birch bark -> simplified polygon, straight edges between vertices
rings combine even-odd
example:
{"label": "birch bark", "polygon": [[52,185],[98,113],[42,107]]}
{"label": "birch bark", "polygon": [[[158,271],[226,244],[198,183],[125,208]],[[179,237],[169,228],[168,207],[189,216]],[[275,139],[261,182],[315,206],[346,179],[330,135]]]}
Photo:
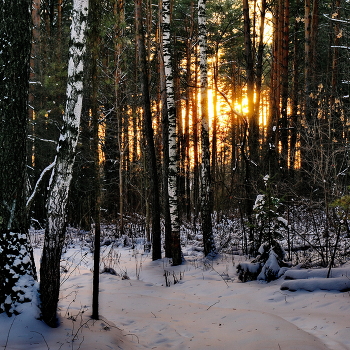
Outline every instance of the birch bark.
{"label": "birch bark", "polygon": [[65,237],[66,213],[66,207],[72,175],[73,166],[75,158],[75,151],[78,140],[83,94],[83,58],[85,50],[88,8],[89,0],[73,0],[73,6],[71,32],[71,44],[69,52],[68,77],[66,96],[67,97],[65,113],[63,119],[63,126],[60,137],[55,162],[56,162],[51,175],[49,186],[49,195],[47,203],[47,222],[45,232],[45,238],[40,273],[41,278],[40,285],[41,301],[42,303],[41,308],[43,320],[51,327],[57,327],[56,313],[60,286],[60,260]]}
{"label": "birch bark", "polygon": [[169,151],[168,182],[169,205],[171,222],[171,247],[172,261],[173,265],[178,265],[182,263],[180,240],[180,228],[178,208],[178,194],[177,185],[178,163],[176,116],[175,94],[174,87],[174,82],[171,51],[170,22],[170,0],[163,0],[162,7],[162,23],[163,45],[163,53],[167,99],[167,109],[169,129],[169,141],[168,145]]}
{"label": "birch bark", "polygon": [[198,29],[200,56],[200,75],[201,97],[201,131],[202,153],[201,176],[201,216],[203,237],[204,251],[205,256],[215,252],[215,245],[212,230],[212,221],[211,216],[213,208],[213,199],[211,179],[210,168],[210,156],[209,133],[208,93],[207,55],[207,39],[206,16],[206,9],[205,0],[198,0]]}

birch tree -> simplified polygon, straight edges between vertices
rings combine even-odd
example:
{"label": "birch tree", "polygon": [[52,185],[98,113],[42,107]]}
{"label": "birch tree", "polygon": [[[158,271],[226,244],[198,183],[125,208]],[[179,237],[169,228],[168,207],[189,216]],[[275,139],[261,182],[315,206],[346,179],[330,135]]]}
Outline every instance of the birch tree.
{"label": "birch tree", "polygon": [[72,175],[72,171],[75,158],[75,151],[78,139],[83,96],[83,57],[85,52],[85,48],[88,8],[88,0],[73,0],[73,6],[71,32],[71,43],[69,52],[68,73],[68,78],[66,96],[66,105],[63,120],[63,125],[60,136],[55,161],[55,165],[52,172],[49,185],[49,196],[47,202],[47,222],[45,230],[45,238],[40,273],[40,277],[41,308],[43,320],[51,327],[57,327],[57,322],[56,313],[59,296],[60,282],[60,260],[65,237],[66,211],[66,207]]}
{"label": "birch tree", "polygon": [[178,165],[177,161],[178,157],[177,144],[176,114],[175,97],[171,50],[170,23],[170,0],[163,0],[162,7],[162,23],[163,45],[163,53],[167,99],[167,109],[169,129],[169,138],[168,143],[169,155],[168,178],[168,184],[169,204],[171,223],[171,247],[172,261],[173,265],[178,265],[182,263],[180,240],[180,227],[178,207],[178,198],[177,181]]}
{"label": "birch tree", "polygon": [[213,198],[210,169],[210,155],[209,132],[208,94],[207,54],[207,39],[206,16],[206,0],[198,0],[198,34],[199,38],[200,72],[201,102],[201,133],[202,153],[201,176],[201,215],[204,250],[204,254],[207,255],[215,252],[215,247],[212,229],[212,221],[211,216],[213,209]]}
{"label": "birch tree", "polygon": [[29,242],[26,206],[26,139],[27,135],[29,66],[31,43],[31,0],[3,0],[0,6],[0,116],[1,120],[0,137],[0,270],[0,313],[6,312],[9,316],[20,312],[20,304],[32,300],[34,283],[36,276],[31,247]]}

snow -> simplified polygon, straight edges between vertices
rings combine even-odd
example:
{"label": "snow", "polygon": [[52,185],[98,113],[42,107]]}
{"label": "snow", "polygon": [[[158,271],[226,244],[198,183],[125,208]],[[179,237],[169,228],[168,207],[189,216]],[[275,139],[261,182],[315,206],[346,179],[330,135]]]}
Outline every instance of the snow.
{"label": "snow", "polygon": [[[62,259],[62,282],[59,306],[60,327],[51,329],[38,319],[39,311],[35,302],[23,304],[23,311],[20,315],[9,318],[4,314],[0,315],[0,347],[7,350],[82,349],[87,350],[122,349],[126,350],[143,349],[197,349],[292,350],[343,350],[350,349],[349,315],[350,309],[350,295],[335,290],[350,276],[350,266],[332,270],[332,279],[323,279],[326,268],[309,272],[298,268],[286,271],[289,281],[283,277],[274,282],[264,283],[258,281],[243,283],[238,282],[236,274],[236,264],[246,262],[243,256],[223,254],[213,260],[203,259],[202,253],[190,247],[184,247],[185,263],[180,266],[172,267],[168,259],[152,261],[150,254],[144,254],[141,245],[134,248],[113,248],[103,246],[101,269],[108,267],[117,274],[102,273],[100,277],[100,321],[90,320],[92,285],[92,255],[88,247],[76,246],[67,250]],[[37,265],[40,261],[41,250],[37,247],[34,251]],[[310,283],[323,288],[314,288],[312,293],[304,291]],[[296,288],[295,292],[279,289],[287,284]],[[166,274],[170,287],[166,287]]]}

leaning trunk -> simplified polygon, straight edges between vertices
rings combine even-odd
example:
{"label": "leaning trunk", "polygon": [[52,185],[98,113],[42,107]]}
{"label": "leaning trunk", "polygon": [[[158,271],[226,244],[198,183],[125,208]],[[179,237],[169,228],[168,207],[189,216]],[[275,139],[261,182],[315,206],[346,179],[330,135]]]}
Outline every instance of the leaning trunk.
{"label": "leaning trunk", "polygon": [[51,327],[57,326],[56,312],[59,295],[60,283],[60,261],[63,244],[65,239],[66,209],[70,184],[72,177],[73,164],[75,159],[75,151],[78,139],[83,95],[83,84],[82,80],[83,70],[83,58],[85,51],[85,35],[87,24],[88,4],[88,0],[73,0],[73,8],[71,32],[71,45],[69,55],[66,109],[63,119],[63,126],[60,137],[55,161],[55,165],[51,177],[49,187],[49,195],[47,203],[47,223],[45,231],[45,239],[40,272],[41,280],[40,286],[41,298],[42,303],[41,308],[43,320]]}

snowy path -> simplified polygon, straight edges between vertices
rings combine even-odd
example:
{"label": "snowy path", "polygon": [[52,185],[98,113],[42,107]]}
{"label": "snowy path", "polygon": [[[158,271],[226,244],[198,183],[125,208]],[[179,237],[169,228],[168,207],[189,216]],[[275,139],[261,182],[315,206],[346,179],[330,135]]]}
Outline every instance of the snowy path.
{"label": "snowy path", "polygon": [[[81,260],[81,253],[71,249],[67,254],[67,277],[62,286],[59,306],[62,324],[57,330],[50,329],[40,321],[34,320],[34,315],[29,312],[18,316],[12,325],[6,316],[0,314],[0,349],[13,350],[79,350],[91,350],[120,349],[127,350],[146,349],[201,350],[205,349],[222,350],[350,350],[350,293],[317,291],[312,293],[303,291],[291,292],[279,290],[282,280],[266,284],[256,282],[240,283],[236,281],[235,267],[230,257],[224,257],[204,266],[199,258],[187,257],[185,266],[171,267],[166,259],[154,262],[148,257],[134,250],[120,249],[118,263],[112,266],[119,276],[101,274],[100,294],[101,320],[94,323],[88,316],[91,312],[92,266],[90,254]],[[164,269],[170,273],[169,279],[173,282],[173,272],[179,279],[181,271],[182,281],[169,287],[165,286]],[[120,278],[126,274],[130,280]]]}
{"label": "snowy path", "polygon": [[[261,284],[257,282],[240,283],[235,280],[235,268],[230,260],[220,259],[205,268],[196,261],[188,261],[184,266],[170,267],[166,260],[153,262],[148,258],[132,251],[122,250],[119,266],[113,266],[119,274],[127,273],[131,280],[123,280],[118,276],[101,274],[101,314],[107,319],[118,325],[137,347],[149,349],[217,349],[258,350],[319,349],[350,350],[350,298],[348,293],[338,293],[319,291],[312,293],[300,291],[295,293],[279,290],[282,280],[267,284]],[[164,270],[170,271],[170,281],[173,271],[178,278],[182,272],[183,278],[177,285],[165,286]],[[72,278],[70,283],[74,283],[77,276]],[[90,302],[88,293],[86,303]],[[226,281],[220,275],[226,276]],[[88,284],[84,289],[90,289]]]}

